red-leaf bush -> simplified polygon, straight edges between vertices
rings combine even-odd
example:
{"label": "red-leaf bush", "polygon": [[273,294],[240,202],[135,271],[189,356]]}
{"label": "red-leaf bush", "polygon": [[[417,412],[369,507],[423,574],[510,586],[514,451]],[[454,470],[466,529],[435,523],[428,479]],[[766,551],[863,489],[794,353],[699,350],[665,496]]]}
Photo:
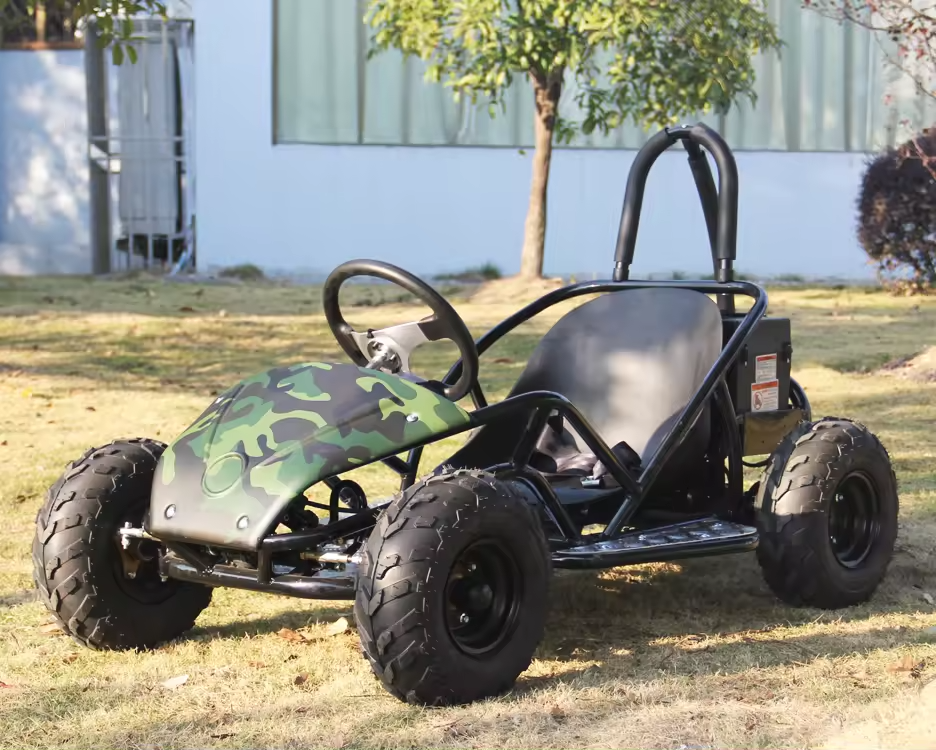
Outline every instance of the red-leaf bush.
{"label": "red-leaf bush", "polygon": [[889,149],[869,162],[863,177],[858,203],[858,241],[876,266],[881,283],[895,290],[910,293],[928,292],[936,289],[936,128],[931,128],[896,148]]}

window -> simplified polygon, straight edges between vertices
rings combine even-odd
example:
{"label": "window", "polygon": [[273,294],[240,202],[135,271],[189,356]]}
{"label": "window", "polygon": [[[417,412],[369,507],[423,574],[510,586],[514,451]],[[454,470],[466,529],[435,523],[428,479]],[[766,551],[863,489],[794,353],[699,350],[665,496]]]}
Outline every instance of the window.
{"label": "window", "polygon": [[[275,143],[435,146],[450,145],[528,148],[533,142],[533,100],[527,82],[518,79],[507,97],[507,112],[490,119],[485,105],[455,104],[449,88],[423,81],[424,66],[417,60],[403,61],[399,53],[387,52],[367,61],[369,33],[363,22],[367,0],[274,0]],[[885,64],[880,43],[864,30],[830,21],[790,0],[770,0],[769,9],[786,44],[781,58],[763,56],[756,61],[757,105],[743,104],[724,117],[706,116],[738,150],[825,151],[870,151],[895,142],[903,120],[916,127],[936,120],[936,103],[920,95]],[[572,148],[638,148],[647,134],[632,124],[607,135],[579,136]],[[567,86],[560,107],[571,120],[577,117],[573,90]],[[887,94],[893,105],[884,105]]]}

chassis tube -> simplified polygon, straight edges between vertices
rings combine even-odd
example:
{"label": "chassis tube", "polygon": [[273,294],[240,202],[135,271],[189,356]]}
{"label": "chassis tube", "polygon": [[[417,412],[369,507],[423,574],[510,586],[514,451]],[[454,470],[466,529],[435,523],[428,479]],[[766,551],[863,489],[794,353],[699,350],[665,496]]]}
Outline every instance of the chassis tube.
{"label": "chassis tube", "polygon": [[[627,280],[633,260],[645,187],[652,166],[661,155],[678,141],[685,140],[706,148],[713,155],[719,175],[716,240],[714,250],[716,261],[716,279],[725,283],[732,279],[732,268],[736,255],[738,203],[738,174],[735,160],[727,144],[719,134],[701,123],[693,126],[664,129],[649,139],[636,155],[628,177],[615,252],[614,281]],[[704,211],[711,198],[700,192]]]}
{"label": "chassis tube", "polygon": [[171,557],[164,557],[161,562],[161,572],[172,579],[215,587],[223,587],[278,594],[307,599],[342,600],[353,599],[355,594],[355,578],[351,576],[320,578],[314,576],[282,575],[263,582],[258,575],[258,571],[227,566],[217,565],[206,571],[200,571],[185,561]]}

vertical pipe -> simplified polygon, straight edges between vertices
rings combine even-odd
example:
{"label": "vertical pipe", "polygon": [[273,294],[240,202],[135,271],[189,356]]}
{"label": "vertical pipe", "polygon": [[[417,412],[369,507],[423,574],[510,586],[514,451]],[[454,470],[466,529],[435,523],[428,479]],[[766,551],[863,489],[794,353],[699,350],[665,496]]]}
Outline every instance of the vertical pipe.
{"label": "vertical pipe", "polygon": [[[110,165],[110,143],[108,138],[107,115],[107,75],[104,52],[99,43],[99,32],[93,18],[86,23],[84,51],[86,82],[86,101],[89,139],[88,150],[90,210],[91,272],[96,275],[109,273],[111,268]],[[97,148],[105,154],[103,167],[94,155]]]}

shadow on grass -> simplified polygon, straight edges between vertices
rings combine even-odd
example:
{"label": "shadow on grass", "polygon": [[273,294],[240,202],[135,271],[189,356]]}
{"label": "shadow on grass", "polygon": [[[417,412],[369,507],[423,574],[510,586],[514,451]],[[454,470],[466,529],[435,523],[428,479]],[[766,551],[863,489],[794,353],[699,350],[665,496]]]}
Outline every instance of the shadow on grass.
{"label": "shadow on grass", "polygon": [[[217,313],[278,316],[314,314],[321,315],[323,284],[292,284],[275,280],[240,282],[232,280],[209,282],[164,279],[143,274],[135,278],[51,277],[0,277],[0,315],[66,314],[74,316],[91,313],[131,314],[172,318]],[[340,299],[344,307],[377,307],[385,305],[418,304],[414,295],[394,285],[379,283],[349,283],[342,288]],[[474,291],[473,287],[441,282],[434,287],[453,302],[464,300]]]}
{"label": "shadow on grass", "polygon": [[[788,607],[778,602],[763,582],[753,554],[698,560],[672,565],[619,569],[601,574],[573,574],[555,579],[552,610],[537,658],[554,663],[549,676],[523,675],[495,714],[466,713],[466,732],[486,732],[486,722],[504,722],[533,710],[548,712],[551,701],[538,702],[536,694],[559,687],[598,691],[620,711],[655,699],[644,692],[645,685],[659,685],[660,676],[716,679],[725,699],[757,704],[780,700],[789,673],[764,671],[826,659],[866,655],[878,650],[921,643],[925,635],[905,627],[861,625],[875,615],[918,611],[908,572],[917,563],[899,552],[879,592],[868,604],[833,612]],[[319,737],[317,724],[308,724],[301,745],[365,746],[374,726],[385,726],[391,734],[428,717],[424,710],[399,703],[380,688],[376,680],[352,687],[323,675],[305,690],[280,690],[276,700],[240,706],[236,697],[232,700],[225,683],[204,682],[204,691],[194,693],[184,721],[152,707],[159,694],[137,682],[67,676],[51,690],[34,690],[26,686],[0,704],[0,725],[18,728],[18,742],[44,744],[39,731],[48,723],[55,736],[103,708],[122,712],[127,719],[100,728],[88,741],[99,747],[176,747],[176,737],[187,746],[209,746],[240,735],[248,743],[252,724],[268,728],[275,718],[309,710],[326,718],[337,705],[345,711],[336,738]],[[249,638],[307,625],[310,619],[331,620],[347,614],[351,602],[335,602],[314,610],[286,612],[260,619],[196,627],[188,638],[197,641]],[[832,632],[795,633],[789,629],[818,623],[841,625]],[[226,651],[229,664],[241,662],[235,642]],[[371,701],[365,711],[346,710],[355,699]],[[732,675],[753,674],[745,683],[733,683]],[[216,706],[239,705],[233,712]],[[349,640],[348,659],[361,658],[353,654]],[[140,709],[127,713],[128,702]]]}
{"label": "shadow on grass", "polygon": [[[181,313],[139,321],[87,319],[80,315],[43,317],[29,325],[0,326],[0,348],[9,352],[0,363],[0,371],[37,375],[82,377],[101,381],[132,380],[134,387],[213,391],[279,362],[346,360],[325,324],[319,308],[290,311],[293,315],[309,312],[308,320],[287,319],[263,310],[263,300],[252,300],[252,293],[239,292],[241,312],[258,317],[220,317],[192,308],[197,317]],[[827,366],[844,373],[871,370],[896,357],[913,355],[920,350],[920,331],[936,324],[936,314],[918,315],[871,325],[867,319],[826,321],[810,313],[805,319],[793,322],[794,367]],[[482,359],[482,380],[500,382],[509,370],[514,377],[541,337],[546,323],[532,323],[543,331],[514,333]],[[432,345],[419,351],[418,360],[428,376],[439,377],[455,359],[454,351]],[[366,316],[367,325],[382,325],[379,309]],[[515,367],[503,367],[505,358]]]}
{"label": "shadow on grass", "polygon": [[[903,644],[914,637],[902,629],[862,630],[858,632],[772,638],[764,634],[777,630],[819,623],[858,624],[874,616],[920,612],[923,604],[918,587],[936,572],[936,565],[929,555],[916,555],[906,548],[897,550],[885,579],[869,603],[834,611],[786,606],[766,586],[753,554],[684,561],[675,565],[616,569],[608,572],[559,574],[553,581],[552,603],[546,633],[536,655],[539,659],[567,662],[573,669],[556,678],[526,680],[524,689],[569,680],[577,662],[586,670],[597,660],[617,674],[624,668],[632,675],[650,677],[668,661],[693,674],[732,673],[756,666],[769,667],[812,658],[840,656]],[[309,624],[309,611],[283,612],[272,617],[193,629],[191,636],[197,639],[258,636]],[[338,602],[315,610],[314,617],[322,622],[348,615],[352,602]],[[926,535],[936,533],[936,524],[911,516],[909,523],[920,522]],[[681,650],[661,641],[691,641],[692,648]],[[706,639],[738,638],[735,642],[704,646]]]}
{"label": "shadow on grass", "polygon": [[[187,326],[156,321],[145,326],[124,324],[107,327],[76,327],[68,319],[31,328],[11,330],[8,334],[0,334],[0,350],[7,350],[6,358],[0,358],[0,375],[23,377],[74,377],[96,381],[106,387],[118,384],[138,390],[174,390],[213,393],[228,388],[241,379],[274,366],[309,361],[349,361],[321,320],[305,325],[268,319],[226,321],[222,319],[201,320]],[[513,333],[482,358],[481,381],[487,392],[499,393],[510,388],[541,337],[535,333]],[[413,370],[426,377],[441,378],[458,357],[455,346],[446,341],[423,346],[413,359]]]}
{"label": "shadow on grass", "polygon": [[337,601],[327,606],[315,608],[314,614],[306,610],[283,612],[273,616],[240,621],[235,621],[217,625],[197,625],[180,640],[209,640],[223,638],[255,637],[275,633],[284,628],[295,630],[306,626],[312,621],[329,622],[341,617],[348,617],[354,602]]}

